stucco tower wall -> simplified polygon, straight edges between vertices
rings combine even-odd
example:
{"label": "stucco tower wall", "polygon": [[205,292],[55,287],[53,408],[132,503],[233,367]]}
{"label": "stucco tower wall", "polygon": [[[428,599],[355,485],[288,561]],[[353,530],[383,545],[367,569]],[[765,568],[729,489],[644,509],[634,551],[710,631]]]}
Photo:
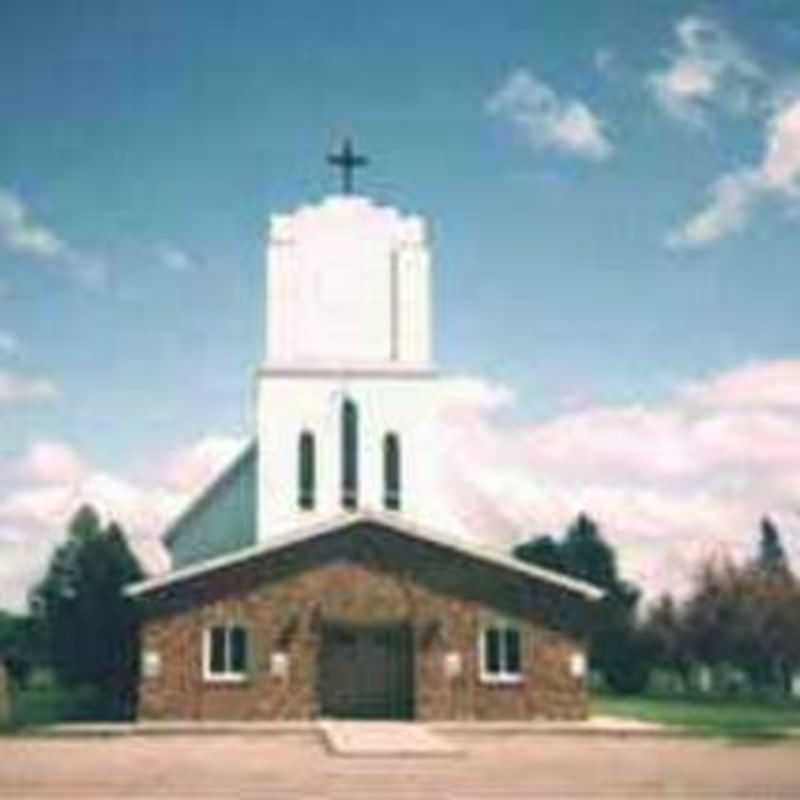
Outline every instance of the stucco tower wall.
{"label": "stucco tower wall", "polygon": [[[415,519],[436,519],[435,508],[441,499],[437,491],[439,460],[436,451],[436,381],[432,376],[386,375],[367,376],[355,374],[344,378],[322,374],[296,375],[264,374],[261,378],[259,405],[259,466],[261,485],[259,500],[259,539],[263,541],[282,532],[341,513],[342,509],[342,407],[346,397],[354,403],[358,413],[358,505],[360,509],[379,511],[384,508],[384,480],[383,443],[389,432],[398,436],[400,447],[401,512]],[[298,506],[299,440],[302,431],[313,433],[316,450],[316,495],[314,510],[303,510]]]}
{"label": "stucco tower wall", "polygon": [[332,196],[317,206],[306,206],[291,214],[273,216],[270,222],[266,258],[268,267],[266,363],[274,366],[335,367],[429,367],[431,360],[430,256],[425,225],[421,217],[401,215],[396,209],[376,205],[364,197]]}
{"label": "stucco tower wall", "polygon": [[[445,512],[438,513],[437,476],[440,462],[433,428],[439,395],[432,359],[431,324],[431,263],[427,227],[422,218],[379,205],[359,196],[333,196],[314,206],[305,206],[290,214],[271,217],[267,249],[267,326],[266,359],[258,374],[259,497],[258,532],[259,541],[341,511],[341,416],[344,399],[352,400],[358,411],[358,507],[375,510],[384,508],[382,443],[389,432],[399,436],[403,513],[432,524],[442,523]],[[313,434],[316,447],[317,487],[313,512],[298,508],[298,439],[304,430]]]}

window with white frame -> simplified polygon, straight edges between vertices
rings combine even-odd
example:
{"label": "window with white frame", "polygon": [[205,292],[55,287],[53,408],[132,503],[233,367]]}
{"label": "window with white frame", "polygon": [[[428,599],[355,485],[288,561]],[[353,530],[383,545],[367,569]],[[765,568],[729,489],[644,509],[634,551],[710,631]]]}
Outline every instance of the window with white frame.
{"label": "window with white frame", "polygon": [[246,674],[248,655],[248,640],[246,628],[238,625],[219,625],[210,627],[205,631],[204,642],[204,675],[207,680],[243,680]]}
{"label": "window with white frame", "polygon": [[521,651],[521,631],[514,623],[496,622],[488,625],[482,631],[480,645],[481,679],[486,682],[508,683],[519,682],[522,678]]}

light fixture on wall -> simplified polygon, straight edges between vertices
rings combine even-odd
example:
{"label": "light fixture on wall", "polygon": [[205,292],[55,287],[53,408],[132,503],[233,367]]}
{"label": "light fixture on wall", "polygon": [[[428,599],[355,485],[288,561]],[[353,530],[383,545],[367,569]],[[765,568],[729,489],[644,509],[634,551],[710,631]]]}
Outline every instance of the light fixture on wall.
{"label": "light fixture on wall", "polygon": [[294,638],[299,628],[299,614],[294,610],[288,617],[280,631],[277,638],[277,643],[280,648],[286,650]]}
{"label": "light fixture on wall", "polygon": [[313,634],[318,634],[322,627],[322,611],[319,603],[315,603],[311,609],[309,616],[308,629]]}
{"label": "light fixture on wall", "polygon": [[441,620],[437,619],[433,619],[425,622],[422,627],[420,640],[423,648],[426,649],[432,646],[435,642],[444,643],[446,640],[446,632],[445,627]]}

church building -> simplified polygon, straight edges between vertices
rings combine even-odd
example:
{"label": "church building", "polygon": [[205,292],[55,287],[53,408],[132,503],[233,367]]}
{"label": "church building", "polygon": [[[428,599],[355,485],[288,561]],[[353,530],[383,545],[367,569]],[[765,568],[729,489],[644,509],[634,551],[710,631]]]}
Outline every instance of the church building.
{"label": "church building", "polygon": [[603,592],[585,582],[524,563],[459,531],[446,529],[438,505],[436,428],[441,383],[432,355],[431,252],[426,221],[352,193],[352,168],[363,162],[348,144],[331,160],[343,168],[343,190],[319,203],[270,218],[267,246],[267,337],[265,358],[257,373],[258,429],[252,443],[173,524],[163,537],[172,561],[171,571],[127,587],[140,610],[142,647],[138,713],[141,719],[262,720],[322,718],[488,719],[581,718],[586,715],[586,624]]}

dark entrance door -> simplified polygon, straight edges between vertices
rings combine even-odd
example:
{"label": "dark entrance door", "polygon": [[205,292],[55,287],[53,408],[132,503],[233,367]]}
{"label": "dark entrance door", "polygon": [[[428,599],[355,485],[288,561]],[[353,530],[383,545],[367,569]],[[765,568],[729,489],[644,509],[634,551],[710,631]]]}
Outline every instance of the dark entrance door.
{"label": "dark entrance door", "polygon": [[326,622],[323,626],[319,659],[318,686],[322,716],[361,719],[409,719],[413,717],[413,642],[409,625],[352,625]]}

